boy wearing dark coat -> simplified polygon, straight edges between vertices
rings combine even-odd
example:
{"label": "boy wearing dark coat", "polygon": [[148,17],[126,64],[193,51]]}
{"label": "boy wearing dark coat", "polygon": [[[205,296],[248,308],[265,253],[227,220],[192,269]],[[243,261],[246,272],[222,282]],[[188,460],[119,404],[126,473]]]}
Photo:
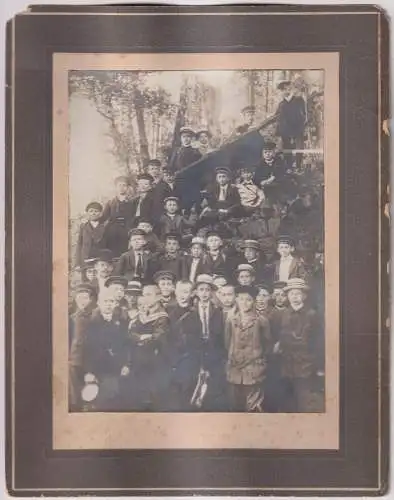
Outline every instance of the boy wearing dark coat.
{"label": "boy wearing dark coat", "polygon": [[211,300],[213,288],[212,275],[201,275],[196,278],[195,291],[197,303],[194,309],[188,316],[184,324],[187,346],[189,354],[188,387],[185,389],[190,398],[190,409],[205,411],[225,411],[227,407],[227,401],[225,375],[224,371],[225,355],[223,331],[224,331],[224,323],[222,311],[214,306]]}
{"label": "boy wearing dark coat", "polygon": [[129,179],[125,176],[120,176],[115,179],[116,196],[107,202],[105,206],[101,218],[101,222],[106,223],[105,234],[106,248],[110,249],[115,257],[117,257],[127,250],[128,237],[128,233],[132,226],[132,204],[129,195],[129,188],[130,184]]}
{"label": "boy wearing dark coat", "polygon": [[272,206],[283,198],[283,193],[285,190],[285,182],[286,166],[282,156],[276,154],[276,144],[272,141],[267,140],[264,144],[262,152],[262,157],[261,161],[257,167],[255,172],[254,181],[263,191],[265,196],[265,201],[264,205],[268,207]]}
{"label": "boy wearing dark coat", "polygon": [[231,276],[233,271],[233,263],[228,259],[226,255],[222,250],[223,245],[223,241],[219,233],[215,231],[209,231],[206,236],[206,243],[207,247],[206,262],[209,270],[209,274],[216,275]]}
{"label": "boy wearing dark coat", "polygon": [[153,179],[151,175],[147,174],[139,174],[137,177],[137,194],[131,201],[131,228],[136,227],[141,219],[147,219],[153,222],[157,219],[158,215],[155,211],[156,207],[155,196],[152,189],[153,183]]}
{"label": "boy wearing dark coat", "polygon": [[290,279],[295,278],[305,278],[306,274],[305,268],[302,261],[293,255],[295,248],[294,240],[290,237],[286,235],[283,235],[277,238],[277,251],[281,258],[275,261],[273,268],[273,281],[279,281],[286,282]]}
{"label": "boy wearing dark coat", "polygon": [[195,132],[191,128],[187,127],[182,127],[180,130],[181,147],[176,148],[169,162],[169,167],[171,171],[175,173],[181,170],[187,166],[199,160],[202,156],[198,149],[196,149],[192,146],[192,142],[195,137]]}
{"label": "boy wearing dark coat", "polygon": [[78,237],[76,248],[75,264],[82,267],[85,261],[85,260],[96,257],[99,250],[105,247],[105,240],[104,236],[105,230],[105,224],[100,220],[103,209],[102,205],[97,202],[91,202],[86,207],[87,221],[81,224]]}
{"label": "boy wearing dark coat", "polygon": [[160,291],[157,285],[146,285],[143,289],[142,295],[143,307],[138,316],[129,326],[129,333],[132,342],[131,371],[131,381],[133,390],[131,403],[135,409],[145,411],[159,411],[163,409],[168,391],[169,379],[169,367],[168,350],[169,332],[170,326],[168,316],[160,301]]}
{"label": "boy wearing dark coat", "polygon": [[181,236],[177,233],[170,233],[165,236],[165,253],[156,257],[155,262],[155,271],[170,271],[175,277],[177,281],[181,279],[185,276],[185,260],[184,256],[180,251],[180,242]]}
{"label": "boy wearing dark coat", "polygon": [[204,238],[200,237],[194,237],[191,241],[190,250],[190,254],[185,256],[185,274],[184,278],[194,283],[197,276],[201,274],[209,274],[209,266],[207,262],[207,258],[205,253],[206,245]]}
{"label": "boy wearing dark coat", "polygon": [[164,212],[161,216],[159,222],[159,233],[162,238],[169,233],[176,233],[182,236],[184,236],[187,231],[194,226],[197,220],[196,216],[192,215],[188,218],[187,218],[179,213],[179,199],[173,196],[169,196],[164,201]]}
{"label": "boy wearing dark coat", "polygon": [[324,377],[324,336],[316,312],[305,305],[306,294],[308,287],[303,279],[295,278],[289,280],[285,289],[288,295],[289,307],[283,312],[280,326],[279,339],[274,348],[274,352],[280,356],[283,391],[282,395],[281,410],[287,412],[318,412],[324,411],[324,401],[321,399],[319,408],[314,407],[313,387],[314,377]]}
{"label": "boy wearing dark coat", "polygon": [[[282,91],[283,100],[279,103],[278,108],[276,113],[278,117],[276,134],[281,137],[282,143],[282,148],[286,150],[299,149],[304,149],[304,138],[305,128],[307,120],[306,103],[303,97],[295,94],[292,90],[292,85],[290,81],[286,80],[278,83],[278,90]],[[286,154],[286,159],[288,168],[292,168],[293,156],[291,152]],[[302,158],[302,153],[296,153],[296,160],[297,168],[301,168]]]}
{"label": "boy wearing dark coat", "polygon": [[84,374],[85,383],[96,383],[98,387],[98,395],[90,405],[90,409],[94,411],[113,411],[118,409],[121,402],[120,387],[120,379],[129,373],[127,354],[127,323],[115,314],[116,302],[111,291],[108,288],[99,293],[98,308],[93,312],[91,317],[85,325],[85,331],[77,351],[80,350],[80,355],[74,351],[74,356],[81,361],[81,367]]}
{"label": "boy wearing dark coat", "polygon": [[228,318],[225,328],[225,341],[228,357],[226,368],[226,374],[230,389],[232,411],[262,412],[264,399],[263,382],[265,377],[267,356],[271,348],[271,340],[269,323],[267,319],[256,314],[254,310],[254,300],[257,292],[254,287],[238,286],[236,292],[237,312]]}
{"label": "boy wearing dark coat", "polygon": [[261,247],[258,241],[250,239],[246,239],[241,242],[240,247],[243,253],[240,263],[245,264],[251,265],[253,267],[255,279],[257,283],[259,283],[267,278],[267,273],[265,263],[265,259],[263,255],[261,255]]}

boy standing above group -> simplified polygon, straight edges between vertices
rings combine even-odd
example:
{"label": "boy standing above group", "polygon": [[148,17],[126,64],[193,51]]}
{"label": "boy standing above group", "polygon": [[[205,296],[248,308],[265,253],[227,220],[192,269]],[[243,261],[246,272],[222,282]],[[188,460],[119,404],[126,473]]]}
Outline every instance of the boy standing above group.
{"label": "boy standing above group", "polygon": [[127,250],[128,236],[128,232],[131,228],[133,223],[132,216],[132,204],[129,195],[129,179],[125,176],[120,176],[115,179],[116,196],[113,199],[109,200],[105,206],[101,217],[101,221],[106,223],[105,235],[106,247],[113,252],[114,257],[117,257]]}
{"label": "boy standing above group", "polygon": [[76,247],[76,252],[75,265],[82,267],[85,261],[85,260],[96,257],[99,250],[105,247],[104,233],[105,233],[105,224],[100,220],[103,209],[102,205],[97,202],[91,202],[86,207],[87,221],[81,224]]}
{"label": "boy standing above group", "polygon": [[181,170],[187,166],[199,160],[202,156],[198,149],[196,149],[192,146],[192,142],[195,137],[195,132],[191,128],[187,127],[182,127],[180,130],[181,147],[176,148],[169,162],[169,166],[171,170],[175,173]]}

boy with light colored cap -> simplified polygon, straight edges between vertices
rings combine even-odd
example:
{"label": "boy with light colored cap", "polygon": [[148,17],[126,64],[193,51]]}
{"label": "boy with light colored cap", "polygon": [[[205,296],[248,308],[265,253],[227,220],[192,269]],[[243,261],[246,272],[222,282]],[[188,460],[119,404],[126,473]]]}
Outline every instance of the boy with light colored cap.
{"label": "boy with light colored cap", "polygon": [[265,376],[267,361],[267,356],[271,348],[271,341],[269,321],[255,312],[254,303],[257,292],[256,288],[249,286],[239,286],[235,288],[236,295],[237,311],[227,319],[225,327],[225,343],[228,355],[226,370],[226,374],[229,385],[232,411],[245,412],[262,412],[264,397],[263,384]]}
{"label": "boy with light colored cap", "polygon": [[185,256],[185,278],[194,283],[197,276],[201,274],[207,274],[209,270],[209,265],[208,267],[205,251],[206,247],[206,243],[204,238],[196,236],[192,238],[190,246],[190,251],[189,255]]}
{"label": "boy with light colored cap", "polygon": [[315,399],[313,395],[313,380],[315,376],[324,377],[324,337],[319,319],[315,311],[306,306],[305,301],[309,288],[304,280],[299,278],[289,279],[285,290],[288,296],[289,306],[283,313],[279,333],[279,339],[274,348],[274,352],[280,355],[282,385],[288,389],[287,398],[282,401],[283,411],[294,412],[324,411],[324,401],[320,400],[320,409],[310,404]]}

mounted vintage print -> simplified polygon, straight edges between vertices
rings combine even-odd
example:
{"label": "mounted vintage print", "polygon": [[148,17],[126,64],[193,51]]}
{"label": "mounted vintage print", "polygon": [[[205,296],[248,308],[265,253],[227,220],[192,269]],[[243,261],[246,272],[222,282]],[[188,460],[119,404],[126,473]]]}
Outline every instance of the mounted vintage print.
{"label": "mounted vintage print", "polygon": [[[349,156],[340,156],[340,146],[352,141],[341,134],[351,105],[340,96],[342,53],[337,49],[292,46],[292,51],[260,45],[260,33],[254,32],[256,47],[243,43],[243,52],[232,49],[254,24],[251,16],[230,9],[183,11],[185,20],[196,29],[224,18],[239,35],[205,51],[197,38],[187,53],[182,50],[183,39],[178,31],[179,49],[163,50],[161,41],[140,51],[141,43],[106,45],[90,27],[90,20],[122,26],[149,23],[141,33],[153,35],[151,21],[167,18],[175,28],[182,20],[165,7],[124,10],[114,17],[109,9],[96,14],[88,8],[76,17],[70,12],[39,10],[15,19],[11,25],[12,54],[38,32],[37,21],[59,23],[60,31],[71,44],[66,26],[81,26],[90,41],[87,45],[76,29],[77,50],[67,43],[61,50],[52,38],[50,65],[45,68],[45,83],[52,86],[52,95],[41,93],[47,122],[40,132],[52,146],[41,144],[42,169],[46,170],[44,198],[33,197],[32,213],[44,223],[47,245],[40,252],[47,282],[41,281],[43,295],[34,297],[37,311],[49,306],[44,336],[30,353],[44,361],[46,381],[45,410],[50,427],[46,428],[46,461],[58,457],[67,469],[85,459],[103,468],[118,461],[134,468],[142,456],[160,461],[158,479],[133,473],[132,483],[117,484],[114,477],[101,488],[102,478],[59,480],[68,491],[183,492],[265,491],[254,480],[243,488],[242,474],[231,484],[231,469],[244,457],[272,464],[296,460],[297,454],[335,460],[343,454],[345,408],[349,408],[349,388],[343,385],[344,375],[357,358],[379,361],[375,350],[363,351],[351,341],[341,308],[354,310],[343,283],[360,299],[347,267],[357,261],[356,252],[344,253],[366,244],[341,227],[341,216],[364,217],[364,209],[372,210],[373,200],[365,198],[372,184],[363,184],[368,167],[360,157],[356,173],[350,173]],[[291,471],[282,485],[266,477],[266,492],[307,491],[318,479],[305,476],[301,485]],[[193,456],[215,474],[214,484],[206,484],[204,472],[193,482]],[[18,152],[27,153],[12,128],[12,187],[16,188],[15,169]],[[11,376],[18,377],[16,348],[25,348],[12,330]],[[17,86],[13,80],[12,127],[20,120]],[[353,205],[345,179],[358,180],[357,196],[366,201]],[[371,21],[371,41],[381,14],[367,9],[359,19]],[[279,13],[256,9],[261,22],[281,23]],[[354,491],[370,491],[362,468]],[[12,60],[13,76],[27,74],[15,54]],[[17,197],[13,194],[12,225],[17,228]],[[353,345],[355,358],[345,361],[345,345]],[[356,329],[355,339],[372,340],[371,334]],[[375,149],[381,159],[380,132],[368,132],[375,133]],[[358,312],[371,312],[371,305],[361,301]],[[373,369],[359,365],[362,381]],[[179,477],[178,460],[191,471]],[[31,463],[22,473],[33,478],[35,469]],[[12,392],[13,415],[21,397]],[[11,278],[14,309],[22,306],[15,301],[15,280]],[[297,27],[305,16],[289,15]],[[357,127],[361,127],[364,107],[360,105]],[[381,481],[381,445],[379,440],[378,468]],[[323,477],[314,490],[327,490]],[[22,25],[31,27],[31,35],[22,35]],[[361,131],[357,139],[359,151],[364,149]],[[317,11],[308,17],[325,23]],[[13,270],[27,265],[13,259]],[[45,336],[50,349],[39,351]],[[375,100],[381,91],[377,86],[370,98]],[[346,492],[346,483],[340,483],[337,491]],[[19,169],[19,176],[30,176],[29,171]],[[380,249],[375,249],[376,271]],[[362,390],[356,380],[352,391]],[[31,79],[39,85],[38,72]]]}

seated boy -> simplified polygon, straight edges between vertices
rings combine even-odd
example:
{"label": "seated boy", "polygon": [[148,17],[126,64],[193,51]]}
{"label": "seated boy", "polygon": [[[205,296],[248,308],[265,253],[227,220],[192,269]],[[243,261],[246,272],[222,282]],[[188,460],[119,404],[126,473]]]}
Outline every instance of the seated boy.
{"label": "seated boy", "polygon": [[177,233],[183,237],[188,230],[194,226],[197,219],[195,215],[192,214],[189,218],[187,218],[179,213],[180,206],[178,197],[171,196],[164,199],[164,214],[160,216],[159,225],[159,234],[163,237],[169,233]]}
{"label": "seated boy", "polygon": [[97,202],[91,202],[86,207],[85,212],[86,210],[87,221],[82,223],[79,229],[79,233],[76,247],[75,266],[82,266],[85,260],[95,257],[99,249],[105,248],[105,241],[104,237],[105,227],[104,223],[100,221],[103,208],[101,204]]}
{"label": "seated boy", "polygon": [[230,387],[231,409],[238,412],[262,412],[264,399],[263,384],[265,377],[267,356],[271,348],[270,328],[268,320],[254,311],[254,302],[257,291],[254,287],[244,286],[238,286],[236,290],[237,311],[227,319],[225,330],[225,343],[228,354],[226,369],[227,380]]}
{"label": "seated boy", "polygon": [[181,279],[185,276],[185,260],[184,256],[180,251],[180,242],[181,236],[177,233],[170,233],[165,236],[165,245],[164,254],[158,255],[155,260],[155,271],[168,271],[172,272],[175,277],[176,282]]}
{"label": "seated boy", "polygon": [[153,226],[152,222],[145,218],[140,218],[137,228],[143,230],[146,236],[146,243],[145,248],[154,254],[163,249],[163,246],[157,235],[153,231]]}
{"label": "seated boy", "polygon": [[152,280],[156,283],[160,290],[161,294],[161,302],[165,309],[172,306],[176,304],[175,295],[175,284],[176,278],[174,274],[170,271],[163,270],[155,273]]}
{"label": "seated boy", "polygon": [[148,280],[151,276],[151,257],[149,252],[145,250],[146,240],[146,235],[144,231],[140,229],[133,229],[130,231],[129,250],[121,255],[115,269],[115,274],[118,276],[123,276],[130,280],[138,279],[143,282]]}
{"label": "seated boy", "polygon": [[249,167],[243,166],[239,171],[239,181],[236,185],[241,201],[241,205],[244,209],[245,215],[249,215],[254,212],[257,208],[261,207],[263,201],[265,197],[263,190],[259,187],[253,182],[254,172],[253,167]]}
{"label": "seated boy", "polygon": [[306,272],[303,264],[301,260],[293,256],[295,249],[294,241],[291,237],[284,235],[277,238],[277,251],[280,257],[276,262],[275,260],[273,281],[279,281],[286,282],[290,279],[295,278],[305,278]]}

